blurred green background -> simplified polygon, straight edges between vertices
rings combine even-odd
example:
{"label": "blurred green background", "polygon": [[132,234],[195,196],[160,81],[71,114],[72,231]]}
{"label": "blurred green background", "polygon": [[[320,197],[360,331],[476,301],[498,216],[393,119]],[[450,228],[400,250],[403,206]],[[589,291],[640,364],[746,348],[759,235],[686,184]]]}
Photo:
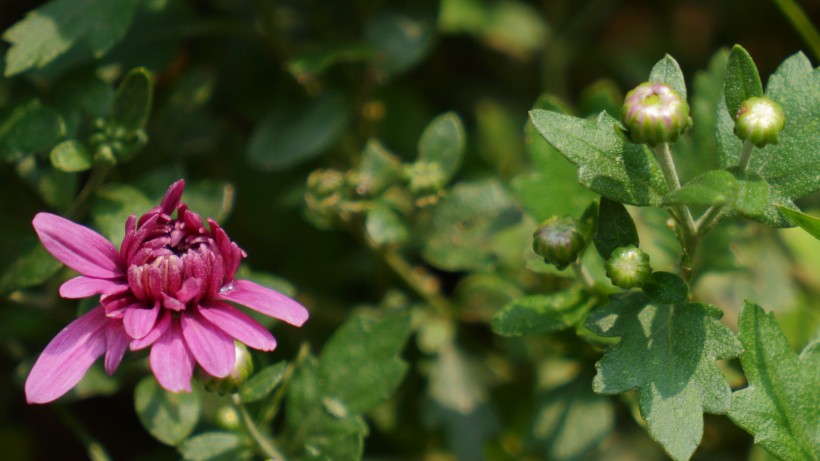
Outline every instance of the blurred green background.
{"label": "blurred green background", "polygon": [[[13,105],[35,94],[54,107],[73,104],[71,81],[93,73],[113,82],[131,67],[144,66],[155,75],[155,98],[146,130],[150,143],[130,162],[117,166],[107,181],[135,186],[154,203],[174,178],[183,177],[200,189],[201,208],[224,215],[221,224],[248,255],[250,268],[286,279],[313,315],[304,329],[276,328],[279,358],[292,358],[301,341],[310,341],[315,351],[357,304],[378,304],[390,288],[401,285],[376,256],[349,232],[319,228],[305,218],[305,180],[315,168],[349,169],[372,137],[406,161],[412,160],[421,131],[438,114],[454,110],[466,124],[467,152],[458,179],[498,176],[505,181],[527,170],[523,131],[527,112],[541,93],[550,92],[584,115],[609,103],[620,104],[619,95],[646,78],[653,64],[667,52],[677,59],[690,82],[719,48],[741,43],[750,53],[765,79],[785,57],[803,49],[816,64],[817,60],[774,1],[460,0],[426,1],[328,0],[140,0],[131,26],[121,42],[99,59],[77,47],[42,69],[0,81],[0,111],[5,116]],[[141,427],[133,411],[132,388],[143,370],[125,367],[102,396],[71,404],[69,414],[58,405],[26,406],[20,372],[73,315],[76,303],[55,299],[56,282],[0,296],[0,458],[7,460],[84,459],[85,451],[64,421],[77,417],[117,460],[176,459],[175,451],[156,442]],[[373,427],[365,450],[369,459],[453,459],[441,453],[457,452],[466,460],[477,452],[465,447],[444,449],[443,433],[424,421],[423,376],[414,369],[398,392],[404,412],[389,433]],[[7,253],[35,236],[29,222],[37,211],[63,212],[88,173],[55,180],[50,201],[43,181],[27,179],[11,161],[0,165],[1,250]],[[750,437],[721,418],[707,415],[706,449],[694,459],[746,459]],[[605,459],[658,459],[658,450],[633,423]],[[499,417],[485,418],[486,428],[461,422],[476,437],[490,432],[500,452],[515,453],[517,420],[498,422],[508,416],[502,407]],[[43,2],[0,2],[0,29],[5,30]],[[464,327],[465,344],[493,343],[488,325],[478,322]],[[465,274],[435,270],[448,294]],[[811,19],[820,16],[820,1],[798,2]],[[420,360],[421,352],[411,345],[405,354],[411,364]],[[624,408],[618,408],[618,422],[631,419]],[[13,258],[3,257],[0,271],[5,272]],[[605,93],[612,101],[595,100]],[[462,445],[472,441],[462,434]]]}

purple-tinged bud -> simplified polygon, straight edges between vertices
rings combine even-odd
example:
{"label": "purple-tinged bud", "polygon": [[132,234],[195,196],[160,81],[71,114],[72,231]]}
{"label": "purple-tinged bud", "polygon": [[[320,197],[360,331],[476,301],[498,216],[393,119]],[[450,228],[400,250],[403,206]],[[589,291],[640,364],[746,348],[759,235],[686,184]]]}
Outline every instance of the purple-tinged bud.
{"label": "purple-tinged bud", "polygon": [[784,126],[785,118],[782,108],[779,104],[765,97],[753,97],[744,101],[737,112],[734,133],[740,140],[748,141],[760,148],[768,144],[778,144],[778,135]]}
{"label": "purple-tinged bud", "polygon": [[566,216],[562,217],[555,216],[544,222],[533,234],[533,251],[544,258],[546,263],[554,265],[559,269],[563,269],[578,259],[583,253],[589,243],[589,239],[582,230],[580,225],[574,218]]}
{"label": "purple-tinged bud", "polygon": [[674,90],[670,86],[660,83],[645,82],[628,92],[621,110],[622,121],[626,127],[633,142],[641,144],[655,145],[674,141],[685,131],[690,127],[692,122],[689,116],[689,107],[685,100]]}
{"label": "purple-tinged bud", "polygon": [[649,262],[649,256],[644,252],[633,245],[629,245],[624,247],[620,247],[614,250],[605,264],[606,274],[607,276],[615,286],[626,289],[643,286],[648,279],[652,271]]}

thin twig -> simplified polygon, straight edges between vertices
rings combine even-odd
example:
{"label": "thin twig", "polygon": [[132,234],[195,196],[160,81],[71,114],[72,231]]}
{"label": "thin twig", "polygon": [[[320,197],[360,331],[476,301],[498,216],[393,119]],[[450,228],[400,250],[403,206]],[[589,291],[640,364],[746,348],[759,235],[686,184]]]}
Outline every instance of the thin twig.
{"label": "thin twig", "polygon": [[239,394],[231,395],[234,408],[240,416],[242,423],[248,434],[267,457],[275,461],[284,461],[285,457],[260,430],[242,403]]}

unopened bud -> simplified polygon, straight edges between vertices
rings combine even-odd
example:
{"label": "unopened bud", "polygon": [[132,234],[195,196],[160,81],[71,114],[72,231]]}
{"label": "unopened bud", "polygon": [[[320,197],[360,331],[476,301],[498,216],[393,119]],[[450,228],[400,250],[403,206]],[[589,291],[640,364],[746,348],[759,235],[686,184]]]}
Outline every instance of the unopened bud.
{"label": "unopened bud", "polygon": [[618,248],[613,251],[609,259],[605,262],[606,275],[615,286],[626,289],[643,286],[648,279],[652,271],[649,262],[649,256],[644,252],[633,245]]}
{"label": "unopened bud", "polygon": [[779,104],[765,97],[753,97],[744,101],[737,112],[734,133],[740,139],[751,142],[760,148],[768,144],[778,144],[778,135],[784,126],[785,118],[782,108]]}
{"label": "unopened bud", "polygon": [[689,116],[689,107],[685,100],[674,90],[669,86],[661,83],[645,82],[628,92],[621,110],[622,122],[626,127],[633,142],[641,144],[655,145],[675,141],[685,131],[689,128],[692,122]]}
{"label": "unopened bud", "polygon": [[235,354],[236,358],[234,367],[230,374],[223,378],[218,378],[211,376],[204,372],[200,374],[200,379],[208,390],[219,393],[221,395],[235,391],[242,384],[248,379],[253,372],[253,363],[252,358],[245,345],[235,341]]}
{"label": "unopened bud", "polygon": [[546,263],[555,265],[559,269],[563,269],[578,259],[586,248],[589,241],[576,219],[567,216],[563,217],[556,216],[544,222],[533,234],[533,251],[544,258]]}

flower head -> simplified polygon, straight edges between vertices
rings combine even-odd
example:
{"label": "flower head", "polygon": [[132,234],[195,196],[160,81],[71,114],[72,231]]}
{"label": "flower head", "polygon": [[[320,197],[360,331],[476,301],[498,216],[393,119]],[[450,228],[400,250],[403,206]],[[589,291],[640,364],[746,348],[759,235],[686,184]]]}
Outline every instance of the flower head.
{"label": "flower head", "polygon": [[578,259],[583,253],[589,242],[583,224],[568,216],[561,217],[555,216],[542,223],[535,231],[533,235],[533,251],[544,258],[546,263],[554,265],[559,269],[563,269]]}
{"label": "flower head", "polygon": [[735,135],[743,140],[747,140],[760,148],[768,144],[777,144],[779,134],[785,124],[785,116],[781,106],[777,103],[765,97],[753,97],[744,101],[740,106],[736,116]]}
{"label": "flower head", "polygon": [[606,274],[615,286],[626,289],[643,286],[647,281],[652,271],[649,262],[649,255],[634,245],[628,245],[615,249],[605,264]]}
{"label": "flower head", "polygon": [[688,104],[676,91],[669,86],[661,83],[645,82],[628,92],[621,110],[621,117],[624,124],[628,129],[632,142],[653,145],[675,141],[691,124]]}
{"label": "flower head", "polygon": [[222,379],[233,371],[236,360],[234,340],[256,349],[268,351],[275,349],[276,342],[270,332],[229,302],[240,304],[263,314],[300,326],[308,319],[308,312],[302,305],[284,295],[250,281],[234,278],[240,262],[246,255],[213,220],[207,219],[207,225],[181,201],[185,181],[180,180],[170,186],[161,204],[140,217],[132,215],[125,223],[125,236],[119,250],[102,236],[90,229],[50,213],[38,213],[32,222],[42,243],[53,256],[81,275],[64,283],[60,288],[61,297],[74,299],[100,295],[100,304],[65,327],[46,347],[31,370],[25,384],[26,399],[31,403],[45,403],[55,400],[72,388],[98,357],[105,355],[105,369],[110,375],[115,371],[127,349],[138,350],[150,347],[150,366],[159,383],[171,392],[189,391],[195,363],[207,374]]}

